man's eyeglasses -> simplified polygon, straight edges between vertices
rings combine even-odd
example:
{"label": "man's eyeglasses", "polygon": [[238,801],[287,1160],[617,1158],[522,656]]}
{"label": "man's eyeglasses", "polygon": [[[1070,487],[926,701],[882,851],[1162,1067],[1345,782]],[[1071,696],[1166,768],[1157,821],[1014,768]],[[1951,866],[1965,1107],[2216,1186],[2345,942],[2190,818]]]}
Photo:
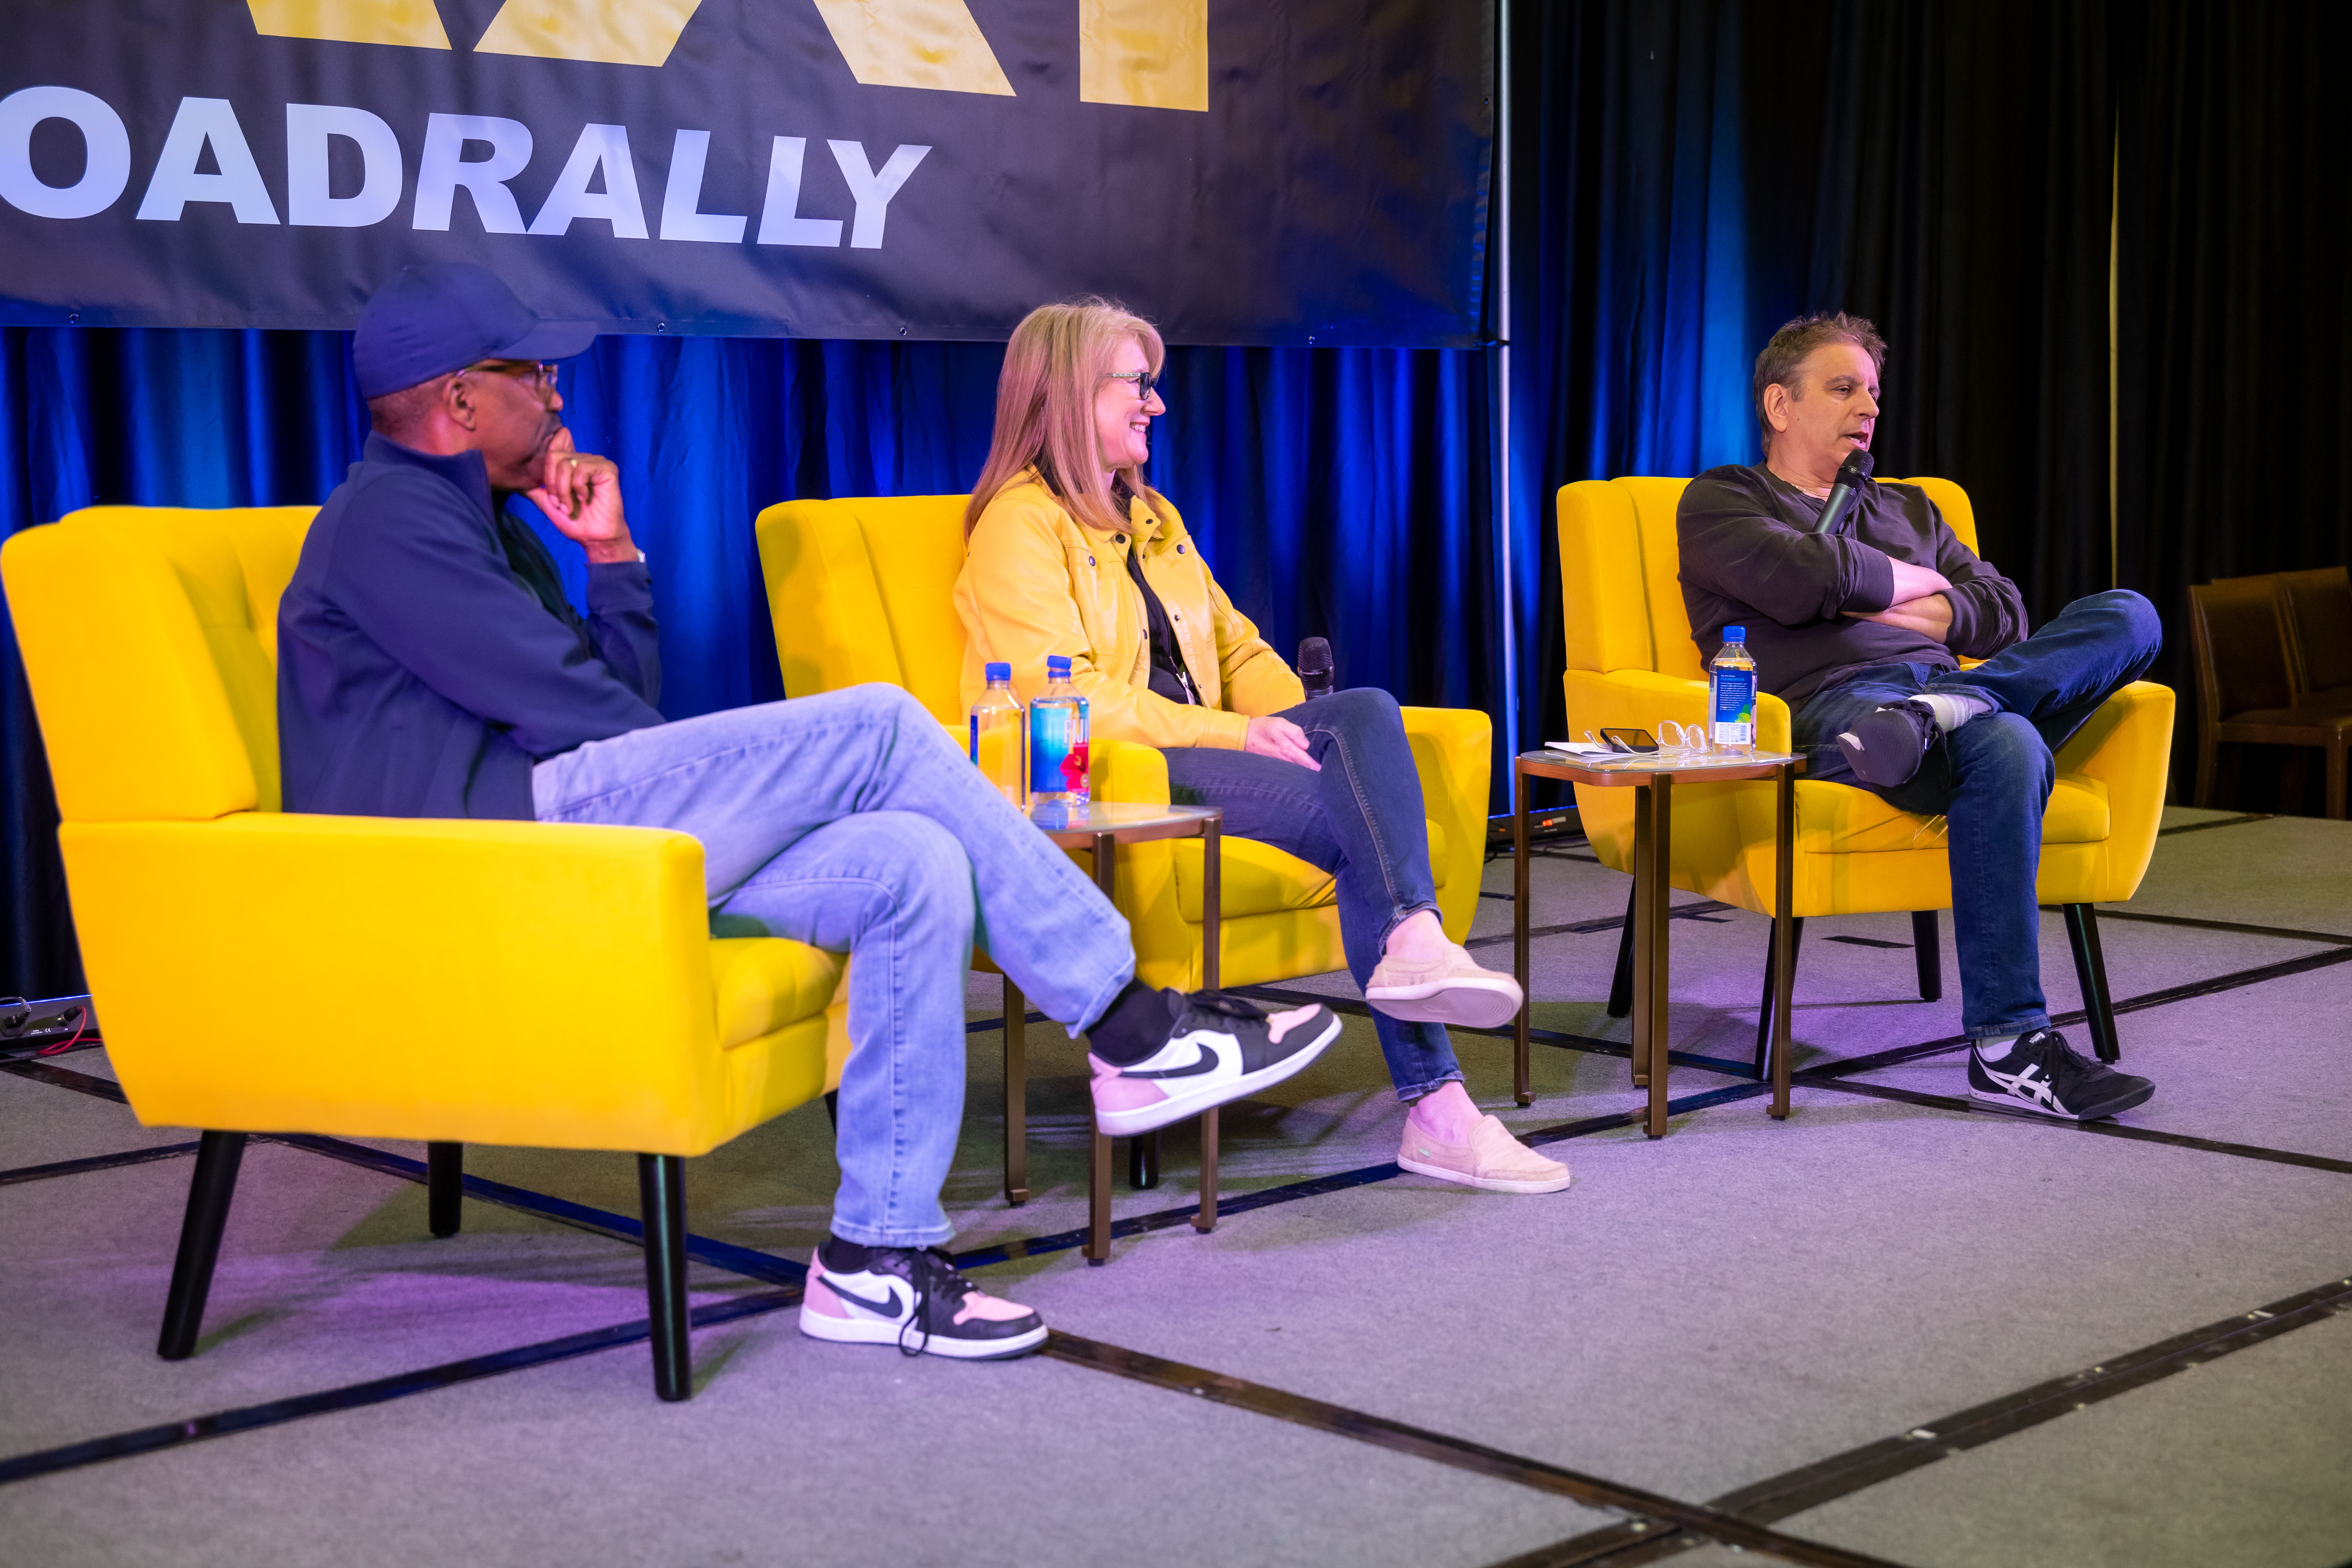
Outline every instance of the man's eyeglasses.
{"label": "man's eyeglasses", "polygon": [[558,364],[551,362],[488,361],[467,367],[467,372],[495,374],[511,377],[542,398],[555,391]]}
{"label": "man's eyeglasses", "polygon": [[1148,401],[1156,387],[1164,384],[1164,372],[1142,371],[1108,374],[1105,378],[1132,383],[1138,401]]}

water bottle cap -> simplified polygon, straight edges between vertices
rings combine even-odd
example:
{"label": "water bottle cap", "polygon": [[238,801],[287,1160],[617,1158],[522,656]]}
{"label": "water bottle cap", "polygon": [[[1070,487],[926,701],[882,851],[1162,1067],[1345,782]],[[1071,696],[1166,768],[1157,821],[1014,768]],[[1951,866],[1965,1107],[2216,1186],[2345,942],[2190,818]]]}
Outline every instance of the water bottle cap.
{"label": "water bottle cap", "polygon": [[1046,661],[1048,676],[1067,676],[1071,668],[1071,658],[1065,656],[1049,656]]}
{"label": "water bottle cap", "polygon": [[1723,637],[1726,641],[1744,641],[1745,629],[1743,626],[1733,625],[1723,627]]}
{"label": "water bottle cap", "polygon": [[985,678],[989,682],[1010,681],[1012,675],[1012,668],[1009,662],[988,662],[984,668]]}

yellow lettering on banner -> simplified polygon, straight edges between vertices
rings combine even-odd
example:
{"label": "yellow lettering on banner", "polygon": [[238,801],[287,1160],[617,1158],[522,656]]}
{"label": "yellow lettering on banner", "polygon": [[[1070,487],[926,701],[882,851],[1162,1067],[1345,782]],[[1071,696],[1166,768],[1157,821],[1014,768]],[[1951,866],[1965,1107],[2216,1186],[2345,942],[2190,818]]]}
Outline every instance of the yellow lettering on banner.
{"label": "yellow lettering on banner", "polygon": [[452,48],[433,0],[247,0],[257,33],[263,36],[446,49]]}
{"label": "yellow lettering on banner", "polygon": [[1209,108],[1207,0],[1080,0],[1080,100],[1087,102],[1203,111]]}
{"label": "yellow lettering on banner", "polygon": [[653,67],[663,65],[702,0],[507,0],[475,48],[478,52]]}
{"label": "yellow lettering on banner", "polygon": [[859,84],[1014,96],[1012,86],[963,0],[814,0],[829,32]]}

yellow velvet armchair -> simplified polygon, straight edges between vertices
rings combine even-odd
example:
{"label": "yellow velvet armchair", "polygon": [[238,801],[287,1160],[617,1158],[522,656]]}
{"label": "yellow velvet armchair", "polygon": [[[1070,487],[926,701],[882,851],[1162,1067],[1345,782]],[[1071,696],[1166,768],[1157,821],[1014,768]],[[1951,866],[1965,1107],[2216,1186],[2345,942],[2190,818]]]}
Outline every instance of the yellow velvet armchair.
{"label": "yellow velvet armchair", "polygon": [[[1676,785],[1670,872],[1675,887],[1773,917],[1913,911],[1923,996],[1937,995],[1934,915],[1952,903],[1944,822],[1898,811],[1864,789],[1842,784],[1801,780],[1797,786],[1792,910],[1774,910],[1774,791],[1769,782]],[[1706,711],[1706,679],[1681,594],[1675,515],[1685,479],[1628,478],[1569,484],[1558,493],[1558,526],[1566,642],[1565,701],[1570,738],[1606,725],[1654,729],[1660,721],[1699,722]],[[2166,787],[2175,701],[2171,689],[2142,680],[2116,692],[2058,753],[2036,886],[2039,901],[2063,907],[2095,1048],[2108,1062],[2119,1055],[2093,905],[2132,897],[2151,858]],[[1580,817],[1601,861],[1617,870],[1630,868],[1633,834],[1632,790],[1580,791]],[[1964,545],[1977,546],[1972,508],[1964,490],[1946,479],[1903,480],[1924,488]],[[1758,744],[1767,751],[1790,749],[1791,713],[1778,697],[1758,698]]]}
{"label": "yellow velvet armchair", "polygon": [[689,1396],[682,1162],[823,1092],[839,958],[788,941],[710,938],[699,843],[686,833],[624,827],[281,814],[274,661],[277,608],[315,508],[213,511],[106,507],[11,537],[0,562],[62,814],[61,846],[85,967],[121,1083],[142,1122],[205,1129],[158,1351],[169,1360],[193,1352],[247,1135],[292,1131],[427,1141],[432,1230],[456,1231],[465,1142],[633,1152],[639,1155],[656,1392],[667,1400]]}
{"label": "yellow velvet armchair", "polygon": [[[906,688],[961,739],[966,717],[959,689],[966,638],[950,596],[964,559],[963,495],[803,500],[774,505],[759,514],[757,532],[786,692],[798,697],[876,680]],[[1345,967],[1332,877],[1274,847],[1228,836],[1222,842],[1220,983],[1231,986],[1273,982]],[[1440,913],[1449,936],[1461,941],[1475,915],[1485,852],[1492,724],[1483,712],[1406,707],[1403,719],[1422,781]],[[1202,978],[1203,850],[1198,838],[1131,845],[1121,850],[1116,903],[1132,926],[1139,978],[1152,985],[1193,990]],[[1142,744],[1099,741],[1090,749],[1093,794],[1103,800],[1167,805],[1170,788],[1162,754]],[[1018,1123],[1014,1064],[1008,1062],[1008,1127]]]}

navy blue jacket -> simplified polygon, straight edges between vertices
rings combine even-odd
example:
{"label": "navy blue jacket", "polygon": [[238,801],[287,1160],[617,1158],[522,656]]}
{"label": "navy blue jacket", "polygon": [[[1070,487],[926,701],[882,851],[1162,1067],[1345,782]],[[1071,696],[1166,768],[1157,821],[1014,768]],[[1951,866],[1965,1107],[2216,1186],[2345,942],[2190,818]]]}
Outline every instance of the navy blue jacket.
{"label": "navy blue jacket", "polygon": [[554,563],[530,527],[495,505],[480,454],[433,457],[373,435],[313,522],[278,612],[278,712],[283,803],[286,811],[420,817],[533,818],[532,764],[586,742],[658,723],[659,657],[648,574],[642,562],[589,565],[586,621],[565,602]]}

